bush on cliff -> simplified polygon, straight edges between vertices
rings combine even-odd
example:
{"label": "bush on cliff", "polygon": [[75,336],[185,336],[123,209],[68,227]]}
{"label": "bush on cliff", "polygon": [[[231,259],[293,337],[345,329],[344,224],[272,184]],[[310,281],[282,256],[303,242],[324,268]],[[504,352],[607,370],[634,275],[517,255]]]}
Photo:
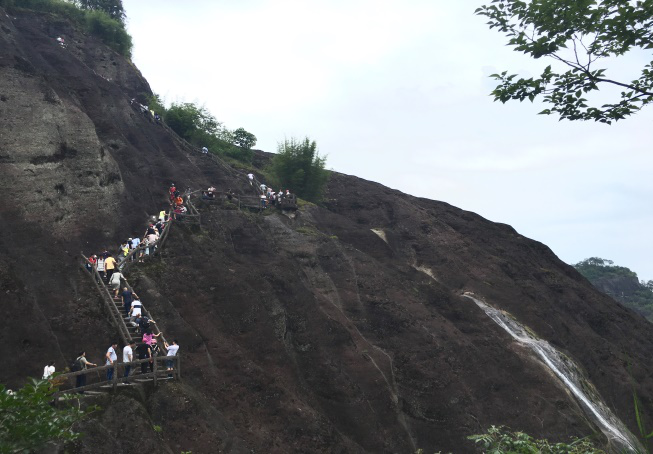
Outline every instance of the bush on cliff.
{"label": "bush on cliff", "polygon": [[[250,140],[246,143],[253,145],[256,139],[254,135],[241,128],[235,131],[230,131],[220,122],[204,107],[200,107],[193,103],[173,103],[168,110],[164,108],[159,97],[154,96],[153,100],[158,109],[162,109],[162,115],[167,125],[183,138],[198,147],[207,147],[210,152],[230,157],[249,164],[253,156],[251,149],[243,146],[245,142],[241,140],[243,136]],[[242,135],[242,133],[248,134],[252,137]],[[236,131],[240,134],[235,135]]]}
{"label": "bush on cliff", "polygon": [[82,9],[72,3],[61,0],[0,0],[0,5],[10,10],[20,9],[50,13],[65,17],[79,25],[87,32],[99,38],[102,42],[122,55],[129,58],[132,50],[132,39],[126,30],[123,23],[119,20],[111,18],[108,13],[101,10]]}
{"label": "bush on cliff", "polygon": [[303,199],[313,202],[321,200],[328,177],[328,172],[325,168],[326,158],[319,155],[316,143],[307,137],[303,140],[291,139],[286,139],[283,143],[279,143],[277,155],[272,159],[271,170],[284,189],[289,189]]}
{"label": "bush on cliff", "polygon": [[545,454],[605,454],[605,451],[598,449],[588,439],[576,439],[569,443],[552,443],[545,439],[539,440],[533,438],[527,434],[522,432],[513,432],[502,426],[497,427],[493,426],[484,434],[470,436],[469,439],[475,442],[477,448],[485,453],[500,454],[532,454],[536,453]]}

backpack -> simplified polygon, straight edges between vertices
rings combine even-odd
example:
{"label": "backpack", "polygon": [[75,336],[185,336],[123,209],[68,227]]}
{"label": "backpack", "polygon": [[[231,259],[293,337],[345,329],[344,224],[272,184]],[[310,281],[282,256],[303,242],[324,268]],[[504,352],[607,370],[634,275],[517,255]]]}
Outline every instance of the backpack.
{"label": "backpack", "polygon": [[139,324],[142,331],[145,332],[146,332],[147,329],[150,328],[150,320],[145,316],[143,316]]}
{"label": "backpack", "polygon": [[81,360],[81,357],[79,357],[72,363],[70,368],[72,372],[80,371],[84,368],[83,367]]}

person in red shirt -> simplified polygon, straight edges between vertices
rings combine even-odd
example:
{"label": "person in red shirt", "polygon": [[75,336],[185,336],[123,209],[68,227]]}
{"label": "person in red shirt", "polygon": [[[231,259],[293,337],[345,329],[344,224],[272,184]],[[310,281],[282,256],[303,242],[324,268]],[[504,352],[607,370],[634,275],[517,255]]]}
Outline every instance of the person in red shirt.
{"label": "person in red shirt", "polygon": [[96,266],[97,262],[97,254],[96,256],[95,254],[88,258],[88,264],[87,262],[86,267],[91,273]]}

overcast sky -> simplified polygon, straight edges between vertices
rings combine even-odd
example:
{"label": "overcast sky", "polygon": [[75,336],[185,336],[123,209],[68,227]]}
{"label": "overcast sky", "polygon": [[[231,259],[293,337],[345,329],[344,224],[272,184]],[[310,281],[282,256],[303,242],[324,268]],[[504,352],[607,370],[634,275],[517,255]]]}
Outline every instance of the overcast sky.
{"label": "overcast sky", "polygon": [[[571,264],[592,256],[610,259],[637,272],[641,279],[653,279],[652,240],[653,158],[651,143],[653,107],[612,126],[577,122],[559,122],[555,116],[537,116],[542,104],[494,103],[489,95],[495,84],[488,75],[505,70],[528,76],[535,75],[549,62],[535,61],[506,47],[504,36],[487,28],[485,19],[472,13],[483,1],[399,0],[235,0],[229,1],[123,0],[134,42],[133,60],[155,91],[167,101],[192,101],[205,106],[230,129],[242,127],[258,136],[257,148],[272,152],[284,138],[309,136],[328,157],[328,168],[378,182],[413,195],[444,201],[495,221],[510,224],[522,234],[546,244],[563,260]],[[651,55],[633,55],[610,65],[609,76],[631,81]]]}

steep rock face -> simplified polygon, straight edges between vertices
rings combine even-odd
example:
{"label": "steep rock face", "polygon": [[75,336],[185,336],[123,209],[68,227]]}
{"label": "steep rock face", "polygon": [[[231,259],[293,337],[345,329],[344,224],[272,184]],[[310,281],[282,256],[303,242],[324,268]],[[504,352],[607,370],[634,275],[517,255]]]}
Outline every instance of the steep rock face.
{"label": "steep rock face", "polygon": [[[261,215],[221,206],[202,205],[202,229],[174,224],[163,260],[132,269],[129,278],[168,336],[180,339],[185,380],[138,396],[123,392],[102,402],[103,410],[75,450],[100,453],[99,447],[126,452],[138,452],[136,441],[129,437],[115,442],[128,427],[115,421],[125,412],[138,420],[148,447],[158,450],[205,452],[409,452],[416,448],[462,452],[473,449],[463,438],[496,423],[558,439],[592,432],[579,407],[552,375],[460,293],[469,290],[502,308],[578,361],[609,405],[632,427],[631,393],[626,365],[629,361],[646,408],[651,408],[651,327],[644,320],[593,289],[574,269],[560,262],[546,246],[523,237],[512,229],[443,203],[412,197],[361,179],[333,173],[323,207],[305,206],[294,220],[275,212]],[[0,207],[0,294],[2,299],[0,333],[5,361],[0,380],[15,387],[28,375],[40,375],[41,364],[53,357],[60,368],[84,348],[97,363],[115,335],[90,283],[75,261],[79,250],[94,252],[141,232],[145,217],[164,207],[167,184],[197,188],[210,184],[244,193],[251,190],[240,172],[191,153],[173,136],[132,109],[128,99],[150,92],[146,82],[128,62],[60,19],[25,13],[9,18],[0,9],[0,185],[5,197]],[[64,33],[69,47],[63,50],[54,39]],[[147,429],[151,423],[162,426],[160,434]]]}
{"label": "steep rock face", "polygon": [[592,282],[593,285],[601,291],[616,298],[623,297],[630,297],[640,290],[641,290],[641,284],[636,276],[606,276],[597,279]]}

